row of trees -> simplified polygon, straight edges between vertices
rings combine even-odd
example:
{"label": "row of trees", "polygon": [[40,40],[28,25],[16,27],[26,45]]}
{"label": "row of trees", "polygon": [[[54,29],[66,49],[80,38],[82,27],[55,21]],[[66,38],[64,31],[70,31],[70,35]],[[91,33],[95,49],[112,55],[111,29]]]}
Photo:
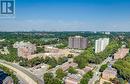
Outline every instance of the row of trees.
{"label": "row of trees", "polygon": [[11,77],[12,77],[14,84],[18,84],[19,81],[17,77],[16,78],[16,74],[15,76],[12,71],[6,67],[0,64],[0,69],[1,69]]}
{"label": "row of trees", "polygon": [[61,43],[59,44],[57,44],[56,47],[60,49],[62,49],[68,46],[66,45],[68,44],[63,43],[65,44]]}
{"label": "row of trees", "polygon": [[84,68],[88,63],[92,63],[99,64],[100,63],[109,56],[115,53],[118,49],[119,47],[120,49],[121,44],[117,41],[119,40],[115,41],[117,40],[112,40],[103,52],[97,53],[95,53],[93,48],[91,47],[90,47],[78,56],[74,58],[74,62],[78,63],[78,67],[80,68]]}
{"label": "row of trees", "polygon": [[55,57],[50,58],[52,57],[44,57],[46,58],[40,57],[36,57],[30,60],[24,59],[22,58],[20,63],[18,64],[22,66],[23,66],[27,67],[25,66],[32,67],[39,64],[44,63],[50,65],[50,68],[53,68],[57,66],[58,65],[60,65],[68,61],[68,58],[66,57],[61,57],[57,59],[53,58]]}

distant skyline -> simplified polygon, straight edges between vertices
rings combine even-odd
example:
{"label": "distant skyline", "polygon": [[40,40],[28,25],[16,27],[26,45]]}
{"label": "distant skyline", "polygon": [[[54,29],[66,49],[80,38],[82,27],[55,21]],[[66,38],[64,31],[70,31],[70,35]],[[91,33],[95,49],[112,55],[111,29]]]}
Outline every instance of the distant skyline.
{"label": "distant skyline", "polygon": [[33,31],[31,30],[40,31],[130,31],[130,0],[15,0],[16,2],[16,17],[14,18],[0,18],[0,31]]}

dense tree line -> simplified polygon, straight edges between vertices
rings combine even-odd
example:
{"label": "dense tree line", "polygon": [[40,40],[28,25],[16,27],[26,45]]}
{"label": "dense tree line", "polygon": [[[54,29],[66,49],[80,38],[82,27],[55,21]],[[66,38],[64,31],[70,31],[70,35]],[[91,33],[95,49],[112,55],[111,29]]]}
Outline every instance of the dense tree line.
{"label": "dense tree line", "polygon": [[50,65],[50,68],[53,68],[57,66],[58,65],[60,65],[68,61],[68,58],[66,57],[61,57],[57,59],[56,59],[52,57],[53,58],[49,57],[44,57],[46,58],[40,57],[35,57],[35,58],[29,60],[22,58],[20,63],[19,61],[19,65],[26,67],[32,67],[39,64],[44,63]]}
{"label": "dense tree line", "polygon": [[44,53],[45,51],[43,46],[39,47],[36,48],[36,53]]}
{"label": "dense tree line", "polygon": [[60,49],[62,49],[66,47],[67,47],[67,43],[62,44],[64,43],[59,43],[61,44],[57,44],[56,47]]}
{"label": "dense tree line", "polygon": [[91,46],[90,48],[89,48],[82,53],[78,56],[74,58],[74,62],[78,63],[78,67],[80,68],[84,68],[89,62],[90,58],[94,57],[95,55],[93,50]]}

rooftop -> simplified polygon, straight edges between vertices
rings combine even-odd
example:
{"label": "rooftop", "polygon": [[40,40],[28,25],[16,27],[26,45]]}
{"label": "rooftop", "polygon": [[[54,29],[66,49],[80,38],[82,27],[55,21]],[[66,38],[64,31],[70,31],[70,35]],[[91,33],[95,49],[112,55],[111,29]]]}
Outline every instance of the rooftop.
{"label": "rooftop", "polygon": [[72,75],[68,75],[68,77],[75,80],[80,81],[81,77],[80,75],[76,74],[70,74]]}
{"label": "rooftop", "polygon": [[107,68],[103,71],[103,73],[116,75],[117,74],[117,70],[113,68],[109,67]]}

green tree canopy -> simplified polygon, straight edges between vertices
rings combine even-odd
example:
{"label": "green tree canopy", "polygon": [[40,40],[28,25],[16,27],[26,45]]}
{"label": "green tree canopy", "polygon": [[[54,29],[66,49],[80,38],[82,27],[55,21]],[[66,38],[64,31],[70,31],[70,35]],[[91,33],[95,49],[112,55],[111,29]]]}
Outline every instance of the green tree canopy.
{"label": "green tree canopy", "polygon": [[60,68],[56,70],[56,77],[62,80],[67,74],[61,69]]}
{"label": "green tree canopy", "polygon": [[71,67],[69,67],[68,72],[72,74],[76,74],[77,72],[75,68]]}

